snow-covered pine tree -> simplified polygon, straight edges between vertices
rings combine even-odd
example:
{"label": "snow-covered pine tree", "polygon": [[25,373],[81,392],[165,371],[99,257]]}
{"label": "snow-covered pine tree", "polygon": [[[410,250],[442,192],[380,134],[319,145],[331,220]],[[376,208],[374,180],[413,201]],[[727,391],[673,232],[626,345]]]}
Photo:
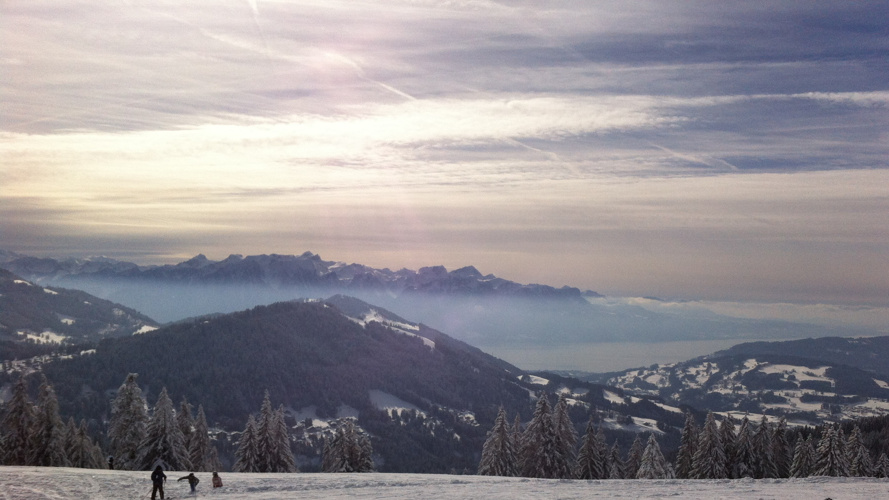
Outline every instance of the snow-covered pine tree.
{"label": "snow-covered pine tree", "polygon": [[698,430],[693,416],[691,412],[687,412],[684,426],[680,438],[680,445],[677,453],[675,469],[677,478],[682,479],[693,478],[693,464],[696,451],[696,446],[698,439]]}
{"label": "snow-covered pine tree", "polygon": [[750,426],[749,420],[746,415],[742,420],[738,428],[737,437],[735,443],[735,468],[732,474],[734,478],[755,477],[757,460],[755,453],[753,441],[753,435]]}
{"label": "snow-covered pine tree", "polygon": [[265,391],[264,399],[262,403],[256,429],[258,468],[259,472],[271,472],[273,467],[272,463],[274,459],[278,454],[279,443],[274,434],[275,420],[275,412],[272,406],[268,391]]}
{"label": "snow-covered pine tree", "polygon": [[275,454],[270,457],[269,466],[269,472],[288,473],[296,471],[295,459],[292,452],[289,431],[285,418],[285,413],[283,405],[279,405],[279,408],[275,411],[271,429],[272,440],[276,441]]}
{"label": "snow-covered pine tree", "polygon": [[522,465],[521,475],[525,477],[546,478],[558,478],[560,470],[557,466],[557,457],[558,452],[555,434],[555,428],[547,395],[544,393],[539,397],[533,417],[523,435],[523,445],[520,453]]}
{"label": "snow-covered pine tree", "polygon": [[568,412],[567,394],[561,394],[557,403],[553,410],[553,423],[555,428],[556,446],[557,453],[555,459],[556,477],[567,479],[571,478],[575,462],[575,452],[577,441],[577,434]]}
{"label": "snow-covered pine tree", "polygon": [[855,425],[846,443],[846,451],[849,475],[853,477],[871,477],[873,470],[872,460],[869,451],[865,445],[863,439],[859,426]]}
{"label": "snow-covered pine tree", "polygon": [[787,478],[791,476],[789,471],[793,450],[788,442],[787,433],[787,426],[786,417],[782,415],[777,424],[773,428],[772,442],[773,448],[773,455],[777,473],[777,477],[782,478]]}
{"label": "snow-covered pine tree", "polygon": [[210,441],[208,427],[205,414],[202,405],[198,405],[197,416],[194,421],[194,426],[188,441],[189,458],[192,465],[192,470],[198,472],[208,472],[218,470],[211,462],[211,449],[212,445]]}
{"label": "snow-covered pine tree", "polygon": [[873,472],[874,477],[881,478],[889,478],[889,458],[885,452],[880,454],[878,459],[874,465]]}
{"label": "snow-covered pine tree", "polygon": [[522,462],[521,451],[523,447],[523,439],[524,429],[522,425],[520,415],[516,414],[512,425],[510,429],[510,437],[515,456],[517,475],[522,471]]}
{"label": "snow-covered pine tree", "polygon": [[653,433],[649,437],[636,477],[638,479],[668,479],[672,474],[672,469],[667,467],[666,461],[657,442]]}
{"label": "snow-covered pine tree", "polygon": [[375,464],[373,460],[373,451],[372,444],[369,437],[364,434],[358,434],[357,440],[358,442],[360,453],[357,465],[356,472],[375,472]]}
{"label": "snow-covered pine tree", "polygon": [[641,436],[637,434],[628,453],[627,458],[624,464],[624,477],[629,479],[636,478],[638,470],[641,463],[642,456],[644,452],[644,448],[642,443]]}
{"label": "snow-covered pine tree", "polygon": [[64,467],[70,465],[65,447],[65,425],[59,414],[59,404],[52,386],[43,374],[39,390],[35,414],[32,440],[33,444],[32,454],[29,463],[37,466]]}
{"label": "snow-covered pine tree", "polygon": [[245,428],[240,437],[238,448],[235,454],[236,461],[232,469],[236,472],[259,472],[258,441],[255,417],[251,414],[248,418]]}
{"label": "snow-covered pine tree", "polygon": [[372,449],[366,436],[358,433],[351,419],[346,419],[331,439],[325,441],[324,451],[322,459],[322,472],[344,473],[355,472],[372,472],[374,468],[372,458]]}
{"label": "snow-covered pine tree", "polygon": [[499,410],[492,429],[488,434],[482,450],[482,454],[477,473],[479,475],[512,477],[517,475],[517,464],[515,452],[510,434],[510,430],[505,410],[502,406]]}
{"label": "snow-covered pine tree", "polygon": [[847,459],[845,451],[845,439],[841,429],[835,429],[831,424],[825,424],[819,444],[816,453],[816,462],[814,475],[821,476],[832,476],[847,477],[849,473]]}
{"label": "snow-covered pine tree", "polygon": [[734,478],[736,467],[736,431],[732,416],[726,415],[721,422],[719,430],[720,440],[723,446],[726,459],[726,469],[728,478]]}
{"label": "snow-covered pine tree", "polygon": [[773,432],[767,416],[763,415],[754,437],[753,442],[754,453],[756,458],[755,467],[755,478],[774,478],[778,477],[777,468],[775,461],[773,441],[772,440]]}
{"label": "snow-covered pine tree", "polygon": [[617,440],[615,440],[609,452],[608,469],[608,479],[624,479],[624,465],[620,453],[620,449]]}
{"label": "snow-covered pine tree", "polygon": [[144,470],[153,469],[156,465],[160,465],[166,470],[189,470],[191,467],[184,437],[176,420],[172,401],[169,397],[165,386],[161,392],[156,403],[151,417],[146,427],[145,437],[140,447],[140,468]]}
{"label": "snow-covered pine tree", "polygon": [[720,437],[719,429],[716,423],[714,413],[708,412],[704,425],[698,435],[698,440],[690,477],[698,479],[722,479],[728,477],[725,454]]}
{"label": "snow-covered pine tree", "polygon": [[2,463],[6,465],[28,465],[34,450],[33,428],[36,415],[36,411],[27,394],[27,386],[24,376],[21,376],[14,386],[12,396],[6,407],[6,411],[0,427],[3,431],[3,445],[4,453]]}
{"label": "snow-covered pine tree", "polygon": [[194,418],[191,409],[192,405],[188,403],[187,399],[184,395],[179,405],[179,411],[176,412],[176,420],[185,441],[187,447],[190,442],[192,433],[194,428]]}
{"label": "snow-covered pine tree", "polygon": [[104,468],[105,464],[104,457],[100,449],[89,436],[85,420],[81,420],[80,427],[76,426],[73,418],[70,418],[66,426],[66,452],[71,467],[86,468]]}
{"label": "snow-covered pine tree", "polygon": [[599,434],[595,428],[593,416],[591,416],[587,424],[584,436],[582,437],[580,450],[579,450],[575,464],[574,477],[578,479],[603,479],[607,478],[609,472],[606,467],[606,460],[601,451],[603,447],[599,440]]}
{"label": "snow-covered pine tree", "polygon": [[110,451],[115,460],[115,467],[124,470],[134,470],[140,467],[139,459],[140,447],[145,438],[146,425],[148,421],[147,406],[141,390],[136,382],[137,374],[130,373],[118,390],[115,398],[112,402],[111,415],[107,435],[109,442]]}
{"label": "snow-covered pine tree", "polygon": [[812,474],[815,464],[814,450],[811,435],[804,439],[802,434],[799,434],[797,440],[794,450],[794,454],[789,471],[790,477],[798,478],[807,477]]}

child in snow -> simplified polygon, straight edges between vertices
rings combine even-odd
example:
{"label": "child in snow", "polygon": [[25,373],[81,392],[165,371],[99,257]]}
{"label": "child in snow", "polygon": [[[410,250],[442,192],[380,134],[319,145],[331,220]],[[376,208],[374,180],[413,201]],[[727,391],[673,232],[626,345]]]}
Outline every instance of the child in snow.
{"label": "child in snow", "polygon": [[212,472],[212,487],[214,488],[218,488],[223,486],[222,481],[217,472]]}
{"label": "child in snow", "polygon": [[151,496],[151,500],[155,500],[156,494],[158,491],[160,494],[160,499],[164,500],[164,489],[163,487],[166,480],[166,475],[164,474],[160,465],[158,465],[151,474],[151,478],[153,486]]}
{"label": "child in snow", "polygon": [[196,487],[200,480],[195,476],[193,472],[185,476],[178,479],[177,481],[188,480],[188,484],[189,484],[191,489],[191,493],[196,493]]}

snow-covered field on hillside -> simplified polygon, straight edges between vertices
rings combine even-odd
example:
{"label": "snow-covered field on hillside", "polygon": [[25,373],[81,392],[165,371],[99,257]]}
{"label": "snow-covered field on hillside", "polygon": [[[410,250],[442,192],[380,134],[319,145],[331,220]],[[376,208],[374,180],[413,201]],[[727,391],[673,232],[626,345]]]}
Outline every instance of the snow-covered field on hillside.
{"label": "snow-covered field on hillside", "polygon": [[[581,481],[441,475],[397,474],[250,474],[222,473],[223,487],[216,490],[211,489],[209,473],[196,473],[201,480],[196,497],[258,500],[308,498],[316,500],[339,499],[506,499],[510,500],[611,498],[616,499],[672,498],[691,499],[780,499],[784,500],[861,499],[889,498],[889,480],[866,478],[835,478],[817,477],[783,480],[637,480]],[[32,500],[81,499],[129,499],[136,500],[148,498],[151,488],[148,472],[132,472],[62,468],[0,467],[0,499]],[[168,472],[167,499],[193,498],[185,481],[175,482],[186,473]]]}

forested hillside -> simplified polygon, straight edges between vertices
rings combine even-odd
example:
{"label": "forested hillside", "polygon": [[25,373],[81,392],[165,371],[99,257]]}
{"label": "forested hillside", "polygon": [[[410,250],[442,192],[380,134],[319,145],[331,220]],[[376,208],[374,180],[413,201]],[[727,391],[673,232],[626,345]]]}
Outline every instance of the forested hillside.
{"label": "forested hillside", "polygon": [[0,268],[0,360],[20,359],[59,350],[60,346],[95,342],[104,338],[131,335],[137,332],[157,328],[157,323],[143,314],[129,308],[89,294],[83,291],[54,287],[39,286]]}

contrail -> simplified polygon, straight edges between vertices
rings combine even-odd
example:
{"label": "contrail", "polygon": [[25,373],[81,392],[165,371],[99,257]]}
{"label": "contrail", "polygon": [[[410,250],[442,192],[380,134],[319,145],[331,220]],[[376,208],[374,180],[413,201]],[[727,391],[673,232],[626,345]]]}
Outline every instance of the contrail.
{"label": "contrail", "polygon": [[677,152],[665,147],[649,141],[648,143],[652,146],[665,152],[675,157],[691,162],[705,165],[714,168],[726,169],[733,171],[741,170],[738,167],[726,161],[719,158],[715,158],[704,156],[700,156]]}
{"label": "contrail", "polygon": [[352,68],[357,76],[363,80],[374,84],[386,90],[409,100],[417,100],[415,97],[387,84],[384,83],[366,76],[364,69],[357,63],[353,60],[339,53],[333,52],[326,52],[325,54],[329,57],[335,59]]}

